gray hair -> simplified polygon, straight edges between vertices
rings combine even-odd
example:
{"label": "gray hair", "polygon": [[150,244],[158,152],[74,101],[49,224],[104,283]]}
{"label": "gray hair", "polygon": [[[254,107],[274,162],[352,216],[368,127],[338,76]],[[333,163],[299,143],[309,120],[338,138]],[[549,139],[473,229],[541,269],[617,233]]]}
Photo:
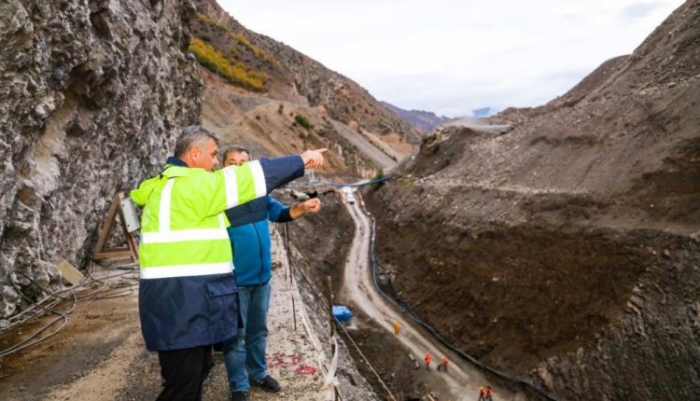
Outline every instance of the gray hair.
{"label": "gray hair", "polygon": [[246,148],[238,145],[233,145],[235,146],[228,147],[223,154],[223,159],[225,160],[229,153],[235,152],[238,153],[246,153],[250,159],[252,159],[252,155],[250,151]]}
{"label": "gray hair", "polygon": [[192,125],[194,126],[189,126],[183,129],[177,139],[174,153],[175,157],[181,158],[193,147],[197,146],[198,147],[203,145],[212,139],[218,145],[218,139],[215,135],[199,125]]}

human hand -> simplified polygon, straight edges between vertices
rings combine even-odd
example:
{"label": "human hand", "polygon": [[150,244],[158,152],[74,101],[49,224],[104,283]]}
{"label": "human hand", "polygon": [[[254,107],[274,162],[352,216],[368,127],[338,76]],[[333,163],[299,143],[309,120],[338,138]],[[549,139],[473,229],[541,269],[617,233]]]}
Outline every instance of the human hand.
{"label": "human hand", "polygon": [[293,205],[290,210],[290,215],[293,220],[305,215],[309,213],[317,213],[321,208],[321,201],[317,198],[313,198],[306,201]]}
{"label": "human hand", "polygon": [[323,147],[322,149],[310,150],[305,151],[300,155],[304,163],[305,168],[319,168],[323,166],[324,159],[322,154],[328,149]]}
{"label": "human hand", "polygon": [[312,198],[302,203],[301,204],[305,212],[310,213],[316,213],[320,211],[321,207],[321,203],[320,199],[316,198]]}

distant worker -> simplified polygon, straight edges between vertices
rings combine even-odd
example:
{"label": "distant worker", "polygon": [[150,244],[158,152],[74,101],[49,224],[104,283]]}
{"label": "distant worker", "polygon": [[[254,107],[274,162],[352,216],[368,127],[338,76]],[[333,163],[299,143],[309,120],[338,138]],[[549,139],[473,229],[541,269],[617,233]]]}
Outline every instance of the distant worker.
{"label": "distant worker", "polygon": [[446,372],[447,374],[448,370],[448,366],[449,362],[447,357],[445,356],[444,355],[442,362],[442,364],[438,365],[438,371],[442,370]]}
{"label": "distant worker", "polygon": [[488,385],[485,400],[486,401],[492,401],[492,397],[493,391],[491,387],[489,386]]}
{"label": "distant worker", "polygon": [[426,366],[427,371],[431,371],[430,364],[432,359],[430,354],[428,353],[426,353],[424,360],[425,360]]}
{"label": "distant worker", "polygon": [[401,331],[401,327],[400,323],[396,318],[393,323],[393,327],[394,329],[395,335],[399,335]]}
{"label": "distant worker", "polygon": [[480,393],[479,396],[478,401],[485,401],[486,397],[486,393],[484,387],[480,387],[479,389]]}
{"label": "distant worker", "polygon": [[[281,387],[277,380],[268,374],[266,359],[266,351],[268,338],[267,315],[270,303],[272,268],[269,222],[284,223],[292,221],[310,213],[317,213],[321,207],[321,201],[316,197],[288,207],[275,200],[270,194],[240,206],[226,210],[226,215],[231,225],[227,230],[231,243],[239,303],[240,319],[244,327],[239,327],[237,340],[223,347],[224,358],[232,401],[246,401],[251,384],[267,392],[279,392]],[[241,147],[232,147],[224,153],[224,167],[233,166],[244,166],[252,163],[250,151]]]}
{"label": "distant worker", "polygon": [[174,154],[159,174],[141,183],[130,195],[134,203],[142,207],[140,256],[139,313],[142,333],[148,350],[157,351],[161,374],[164,381],[158,401],[201,401],[203,383],[213,365],[212,344],[233,341],[237,333],[236,289],[226,217],[223,212],[227,209],[266,195],[274,189],[303,175],[305,167],[320,167],[323,163],[322,151],[307,151],[303,155],[264,160],[242,167],[229,167],[212,173],[218,162],[217,138],[201,126],[189,126],[177,137]]}

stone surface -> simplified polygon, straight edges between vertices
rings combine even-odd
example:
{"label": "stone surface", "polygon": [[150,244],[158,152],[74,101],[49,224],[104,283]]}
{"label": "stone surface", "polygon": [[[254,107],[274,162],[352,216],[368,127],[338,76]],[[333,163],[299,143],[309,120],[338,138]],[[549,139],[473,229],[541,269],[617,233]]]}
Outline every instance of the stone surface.
{"label": "stone surface", "polygon": [[[10,0],[0,3],[0,40],[3,44],[3,56],[0,60],[0,238],[0,318],[16,312],[18,297],[9,283],[8,273],[18,271],[44,285],[57,284],[58,277],[53,265],[61,257],[78,267],[84,266],[92,252],[103,217],[115,192],[132,189],[141,179],[157,170],[173,147],[175,136],[183,126],[198,122],[200,111],[198,93],[201,85],[194,62],[185,56],[189,35],[187,22],[195,11],[191,1],[113,0],[95,1],[61,0],[54,1]],[[22,286],[29,286],[29,281],[18,278]]]}

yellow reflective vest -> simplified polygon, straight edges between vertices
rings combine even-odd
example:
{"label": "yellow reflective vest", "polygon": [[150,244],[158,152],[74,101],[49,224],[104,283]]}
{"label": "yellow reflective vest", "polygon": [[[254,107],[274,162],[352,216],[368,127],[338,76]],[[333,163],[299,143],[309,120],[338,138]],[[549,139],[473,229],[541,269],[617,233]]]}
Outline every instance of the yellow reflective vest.
{"label": "yellow reflective vest", "polygon": [[148,349],[160,351],[194,347],[226,341],[235,336],[237,327],[236,289],[233,274],[233,258],[227,230],[228,222],[223,212],[227,209],[266,195],[274,189],[303,175],[303,163],[299,155],[273,159],[263,159],[213,172],[170,164],[157,176],[145,181],[130,194],[135,204],[143,207],[139,252],[141,271],[139,302],[142,330]]}

